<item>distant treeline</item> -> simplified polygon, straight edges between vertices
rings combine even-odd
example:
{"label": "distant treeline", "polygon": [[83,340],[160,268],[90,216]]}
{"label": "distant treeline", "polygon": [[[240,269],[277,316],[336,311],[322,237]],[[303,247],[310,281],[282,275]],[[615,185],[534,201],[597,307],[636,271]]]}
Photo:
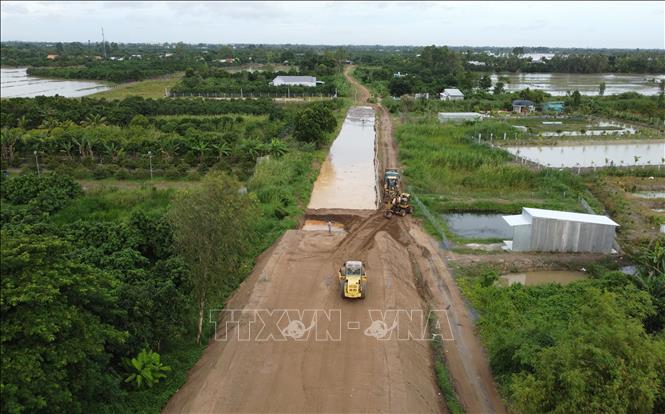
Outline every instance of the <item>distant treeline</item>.
{"label": "distant treeline", "polygon": [[61,67],[31,67],[27,69],[28,75],[52,78],[73,79],[81,79],[100,80],[114,82],[118,82],[138,81],[150,78],[166,75],[185,70],[191,63],[181,60],[161,59],[163,60],[143,61],[100,62],[88,63],[83,66]]}

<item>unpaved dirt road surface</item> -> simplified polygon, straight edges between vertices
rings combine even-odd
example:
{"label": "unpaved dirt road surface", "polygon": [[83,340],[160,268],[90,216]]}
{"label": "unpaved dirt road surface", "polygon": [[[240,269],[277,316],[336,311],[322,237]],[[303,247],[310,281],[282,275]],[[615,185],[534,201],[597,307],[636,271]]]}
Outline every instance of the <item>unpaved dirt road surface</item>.
{"label": "unpaved dirt road surface", "polygon": [[[474,331],[472,320],[435,241],[411,217],[386,220],[378,210],[320,204],[306,213],[306,229],[290,230],[259,258],[253,271],[228,302],[218,324],[217,337],[211,341],[200,361],[190,371],[187,382],[169,401],[163,413],[443,413],[448,412],[435,381],[432,352],[425,325],[428,305],[448,314],[438,313],[442,335],[444,342],[446,358],[455,388],[468,413],[505,412],[491,377],[485,356]],[[346,301],[340,297],[337,270],[345,260],[363,260],[369,278],[367,299]],[[396,149],[392,134],[389,114],[379,104],[376,108],[379,136],[376,149],[381,166],[397,167]],[[370,93],[349,76],[364,103]],[[336,228],[329,233],[321,224],[333,220]]]}

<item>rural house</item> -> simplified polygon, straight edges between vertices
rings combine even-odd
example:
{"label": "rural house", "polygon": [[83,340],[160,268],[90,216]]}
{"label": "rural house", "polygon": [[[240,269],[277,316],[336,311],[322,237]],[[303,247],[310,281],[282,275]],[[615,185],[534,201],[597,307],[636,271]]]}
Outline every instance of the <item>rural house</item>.
{"label": "rural house", "polygon": [[316,77],[308,76],[284,76],[280,75],[274,78],[270,83],[270,85],[275,86],[301,86],[314,87],[320,82],[317,82]]}
{"label": "rural house", "polygon": [[513,112],[518,113],[526,113],[533,112],[535,109],[535,105],[533,101],[527,100],[519,99],[521,100],[515,100],[512,102]]}
{"label": "rural house", "polygon": [[503,218],[513,230],[513,240],[505,242],[508,249],[515,251],[568,252],[582,252],[611,253],[615,235],[615,230],[619,225],[607,216],[531,208],[524,207],[520,215],[503,216]]}
{"label": "rural house", "polygon": [[440,93],[440,99],[443,100],[462,100],[464,99],[464,95],[459,89],[453,88],[445,88],[444,91]]}

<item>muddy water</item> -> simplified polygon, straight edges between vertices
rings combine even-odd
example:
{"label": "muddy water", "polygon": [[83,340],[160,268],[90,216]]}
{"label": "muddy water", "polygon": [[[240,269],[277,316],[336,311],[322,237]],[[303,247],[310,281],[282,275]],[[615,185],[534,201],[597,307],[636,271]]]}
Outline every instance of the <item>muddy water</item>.
{"label": "muddy water", "polygon": [[349,111],[339,134],[331,146],[330,152],[321,169],[314,186],[308,208],[313,209],[329,208],[334,209],[377,209],[375,151],[375,113],[371,107],[352,107]]}
{"label": "muddy water", "polygon": [[4,98],[20,97],[51,96],[58,95],[66,97],[79,97],[110,89],[107,85],[93,81],[64,80],[46,79],[27,75],[27,68],[2,68],[0,71],[0,95]]}
{"label": "muddy water", "polygon": [[457,213],[453,214],[445,214],[443,216],[452,232],[459,236],[467,238],[512,238],[512,230],[503,219],[501,214],[484,214],[462,213]]}
{"label": "muddy water", "polygon": [[[605,95],[614,95],[629,92],[635,92],[646,95],[656,95],[660,92],[655,80],[665,79],[665,75],[659,74],[577,74],[555,73],[522,73],[520,74],[501,74],[509,78],[509,82],[505,86],[506,91],[513,92],[528,88],[542,90],[554,96],[565,96],[568,91],[578,90],[583,95],[598,95],[600,82],[606,83]],[[495,73],[492,77],[493,85],[498,81],[498,77]]]}
{"label": "muddy water", "polygon": [[[610,165],[619,166],[644,165],[661,165],[665,156],[665,141],[656,141],[625,144],[600,144],[578,145],[536,146],[526,146],[504,147],[507,151],[520,157],[544,166],[569,168],[580,167],[601,167]],[[636,163],[635,156],[639,157]]]}
{"label": "muddy water", "polygon": [[658,199],[665,198],[665,192],[651,191],[646,191],[642,192],[638,192],[634,193],[634,196],[639,198],[650,199]]}
{"label": "muddy water", "polygon": [[552,283],[558,283],[563,285],[587,278],[588,277],[584,272],[570,271],[534,271],[530,272],[510,274],[501,276],[498,283],[503,286],[509,286],[513,284],[522,284],[527,286],[531,286]]}

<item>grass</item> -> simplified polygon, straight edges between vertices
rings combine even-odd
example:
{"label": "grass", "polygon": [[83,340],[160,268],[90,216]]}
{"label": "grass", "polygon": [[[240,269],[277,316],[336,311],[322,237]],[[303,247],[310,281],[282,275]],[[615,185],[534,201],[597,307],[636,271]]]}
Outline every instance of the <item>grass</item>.
{"label": "grass", "polygon": [[409,119],[397,128],[397,140],[400,146],[400,162],[404,165],[403,174],[411,192],[416,194],[430,211],[448,238],[458,243],[480,242],[487,243],[493,240],[464,239],[447,230],[447,225],[440,215],[444,213],[463,212],[519,214],[522,207],[529,207],[584,212],[578,197],[582,196],[595,208],[603,209],[600,203],[590,194],[581,178],[567,171],[544,169],[539,170],[514,162],[512,156],[503,150],[479,143],[469,138],[480,131],[488,135],[490,130],[496,131],[497,135],[507,126],[503,123],[487,121],[478,125],[464,124],[441,124],[431,118]]}
{"label": "grass", "polygon": [[88,96],[94,98],[117,99],[123,99],[130,96],[139,96],[145,98],[160,98],[164,97],[165,88],[169,89],[176,85],[183,75],[182,73],[177,73],[166,77],[141,81],[125,83],[115,85],[112,89],[96,93]]}
{"label": "grass", "polygon": [[432,318],[437,318],[429,311],[430,319],[428,325],[430,328],[430,333],[433,338],[431,344],[434,357],[434,367],[437,384],[442,394],[447,407],[451,414],[464,414],[464,410],[459,400],[455,391],[447,368],[445,364],[444,350],[441,337],[435,327],[438,326]]}
{"label": "grass", "polygon": [[108,188],[101,187],[73,200],[69,205],[56,213],[51,219],[57,224],[70,223],[82,219],[88,221],[101,221],[106,222],[127,219],[135,209],[142,209],[149,212],[165,212],[171,200],[175,193],[174,190],[159,190],[155,188],[126,189]]}

